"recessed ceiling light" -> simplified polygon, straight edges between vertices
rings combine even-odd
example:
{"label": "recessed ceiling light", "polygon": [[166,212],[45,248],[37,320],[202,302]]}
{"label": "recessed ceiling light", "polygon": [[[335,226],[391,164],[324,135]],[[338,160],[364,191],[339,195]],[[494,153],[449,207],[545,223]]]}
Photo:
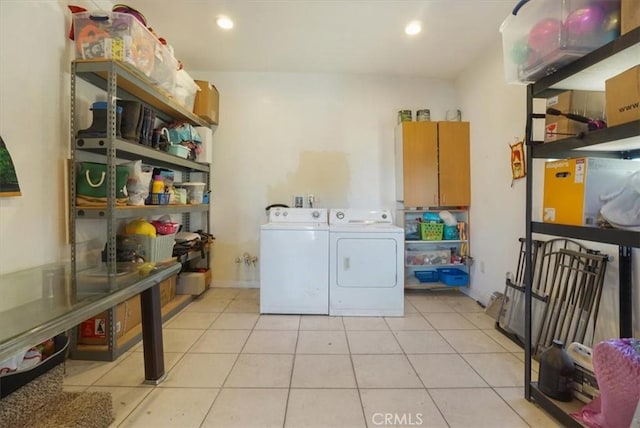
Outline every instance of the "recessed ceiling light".
{"label": "recessed ceiling light", "polygon": [[421,24],[419,21],[411,21],[405,28],[405,32],[406,34],[411,36],[416,35],[421,32],[422,29]]}
{"label": "recessed ceiling light", "polygon": [[226,16],[222,16],[222,15],[218,17],[216,22],[219,27],[226,30],[232,29],[234,25],[233,21],[228,17]]}

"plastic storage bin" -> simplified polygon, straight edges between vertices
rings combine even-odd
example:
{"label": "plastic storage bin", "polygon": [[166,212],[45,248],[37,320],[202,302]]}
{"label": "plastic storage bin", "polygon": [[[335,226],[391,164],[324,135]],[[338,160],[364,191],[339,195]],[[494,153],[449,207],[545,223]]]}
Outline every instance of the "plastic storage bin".
{"label": "plastic storage bin", "polygon": [[176,84],[172,95],[174,99],[185,106],[189,111],[193,111],[196,95],[200,88],[185,70],[178,70],[176,77]]}
{"label": "plastic storage bin", "polygon": [[429,283],[438,282],[439,280],[439,274],[437,270],[427,270],[423,271],[416,271],[414,272],[414,276],[422,283]]}
{"label": "plastic storage bin", "polygon": [[421,240],[436,241],[442,240],[444,227],[444,223],[420,223],[420,234]]}
{"label": "plastic storage bin", "polygon": [[451,226],[445,225],[443,229],[443,239],[446,240],[458,240],[459,238],[458,226]]}
{"label": "plastic storage bin", "polygon": [[205,184],[204,182],[190,182],[188,183],[174,183],[175,187],[185,188],[187,191],[187,200],[189,204],[203,204],[203,199]]}
{"label": "plastic storage bin", "polygon": [[457,268],[439,268],[437,269],[440,282],[444,283],[445,285],[452,286],[466,286],[468,283],[468,274],[465,272]]}
{"label": "plastic storage bin", "polygon": [[620,34],[620,0],[529,0],[519,2],[512,14],[506,18],[500,29],[502,34],[505,76],[507,83],[527,83],[534,82],[583,56],[587,53],[617,38]]}
{"label": "plastic storage bin", "polygon": [[168,149],[168,153],[185,159],[189,156],[191,149],[187,147],[180,144],[171,144]]}
{"label": "plastic storage bin", "polygon": [[442,249],[438,250],[426,250],[422,251],[410,250],[406,251],[406,264],[410,266],[435,265],[450,264],[451,254],[450,250]]}
{"label": "plastic storage bin", "polygon": [[170,194],[168,193],[151,193],[148,198],[147,205],[165,205],[169,204],[170,198]]}
{"label": "plastic storage bin", "polygon": [[171,258],[173,253],[173,249],[175,242],[175,232],[174,234],[164,235],[159,235],[155,237],[144,235],[130,235],[137,239],[141,246],[145,261],[150,262],[160,262]]}
{"label": "plastic storage bin", "polygon": [[130,64],[150,79],[152,83],[170,93],[174,91],[178,65],[177,61],[168,49],[131,14],[114,12],[82,12],[73,14],[76,59],[113,59]]}

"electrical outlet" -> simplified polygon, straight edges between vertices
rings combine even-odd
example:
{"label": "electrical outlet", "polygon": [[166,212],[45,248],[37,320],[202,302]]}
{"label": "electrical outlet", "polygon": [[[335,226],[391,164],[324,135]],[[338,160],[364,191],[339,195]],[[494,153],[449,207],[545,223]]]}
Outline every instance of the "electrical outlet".
{"label": "electrical outlet", "polygon": [[309,208],[312,208],[315,204],[315,196],[312,194],[308,194],[307,197],[307,203]]}
{"label": "electrical outlet", "polygon": [[304,196],[300,195],[295,195],[293,198],[293,206],[296,208],[303,208],[304,206]]}

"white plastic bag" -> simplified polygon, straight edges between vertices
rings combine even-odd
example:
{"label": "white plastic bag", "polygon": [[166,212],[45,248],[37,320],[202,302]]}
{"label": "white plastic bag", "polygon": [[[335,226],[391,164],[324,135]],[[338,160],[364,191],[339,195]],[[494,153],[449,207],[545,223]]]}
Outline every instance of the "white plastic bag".
{"label": "white plastic bag", "polygon": [[605,220],[614,227],[627,230],[640,231],[640,170],[630,175],[625,182],[621,189],[607,195],[601,195],[600,199],[604,202],[602,207],[600,213]]}
{"label": "white plastic bag", "polygon": [[149,188],[152,177],[152,171],[143,171],[142,166],[142,161],[138,160],[122,164],[129,168],[129,174],[126,187],[128,195],[128,200],[127,204],[135,206],[144,205],[146,200],[149,195]]}

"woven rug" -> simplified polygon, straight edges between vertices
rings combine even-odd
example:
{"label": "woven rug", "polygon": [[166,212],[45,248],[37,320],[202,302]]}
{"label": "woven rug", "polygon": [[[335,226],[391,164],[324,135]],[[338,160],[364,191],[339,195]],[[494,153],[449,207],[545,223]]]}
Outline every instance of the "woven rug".
{"label": "woven rug", "polygon": [[61,364],[17,390],[0,401],[0,427],[59,428],[107,428],[114,419],[113,415],[111,394],[102,392],[64,392],[62,386],[65,367]]}

